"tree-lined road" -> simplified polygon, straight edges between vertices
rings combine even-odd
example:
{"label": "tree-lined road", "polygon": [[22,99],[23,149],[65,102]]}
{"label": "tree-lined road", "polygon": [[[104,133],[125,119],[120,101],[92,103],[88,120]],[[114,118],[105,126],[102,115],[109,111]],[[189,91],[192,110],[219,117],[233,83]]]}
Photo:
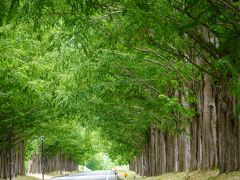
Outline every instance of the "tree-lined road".
{"label": "tree-lined road", "polygon": [[75,174],[74,174],[67,176],[54,178],[53,180],[117,180],[118,178],[119,177],[115,175],[115,171],[107,170],[109,171],[94,171],[86,172]]}

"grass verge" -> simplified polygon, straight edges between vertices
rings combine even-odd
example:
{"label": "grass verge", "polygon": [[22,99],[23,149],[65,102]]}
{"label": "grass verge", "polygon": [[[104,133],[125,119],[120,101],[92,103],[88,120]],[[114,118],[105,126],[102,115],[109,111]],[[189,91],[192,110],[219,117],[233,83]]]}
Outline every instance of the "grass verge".
{"label": "grass verge", "polygon": [[58,176],[63,176],[76,173],[79,173],[79,171],[62,171],[62,174],[60,174],[60,171],[56,171],[47,173],[46,174],[50,176],[55,176],[53,177]]}
{"label": "grass verge", "polygon": [[[240,171],[228,173],[223,174],[219,175],[219,171],[217,170],[210,170],[202,171],[198,170],[200,171],[186,172],[177,172],[167,173],[160,176],[148,177],[143,177],[136,174],[132,171],[127,171],[128,175],[126,179],[129,180],[134,179],[135,176],[135,179],[155,180],[240,180]],[[118,171],[120,179],[123,180],[124,180],[124,175],[125,171]]]}
{"label": "grass verge", "polygon": [[13,180],[38,180],[40,179],[28,176],[16,176],[18,177],[14,177]]}

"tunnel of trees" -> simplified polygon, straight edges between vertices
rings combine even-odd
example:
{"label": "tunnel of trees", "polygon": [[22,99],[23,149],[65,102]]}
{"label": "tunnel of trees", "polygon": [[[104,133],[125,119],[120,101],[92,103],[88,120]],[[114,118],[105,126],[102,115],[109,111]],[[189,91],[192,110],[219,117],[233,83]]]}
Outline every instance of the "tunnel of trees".
{"label": "tunnel of trees", "polygon": [[0,0],[0,178],[4,179],[12,175],[26,174],[26,162],[32,159],[32,172],[39,172],[41,168],[40,151],[41,141],[44,141],[43,151],[45,156],[45,171],[63,170],[75,170],[77,164],[85,164],[98,152],[104,150],[116,163],[129,163],[131,169],[142,175],[153,176],[167,172],[219,168],[221,173],[240,170],[240,38],[240,2],[235,0],[127,0],[114,1],[110,0]]}

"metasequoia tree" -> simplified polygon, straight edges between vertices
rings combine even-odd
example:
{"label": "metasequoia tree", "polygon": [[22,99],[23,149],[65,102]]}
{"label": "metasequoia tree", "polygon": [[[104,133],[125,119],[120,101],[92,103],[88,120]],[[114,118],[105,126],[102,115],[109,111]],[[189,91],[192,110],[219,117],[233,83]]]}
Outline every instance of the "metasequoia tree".
{"label": "metasequoia tree", "polygon": [[192,0],[180,0],[176,1],[164,0],[160,2],[155,0],[106,1],[83,1],[79,0],[61,1],[34,1],[14,0],[8,2],[3,0],[0,5],[0,24],[1,72],[0,101],[2,102],[1,111],[0,141],[1,149],[5,149],[31,135],[39,134],[37,124],[47,125],[41,127],[51,127],[50,121],[76,122],[91,129],[99,131],[110,156],[122,162],[126,162],[136,158],[131,164],[132,168],[144,175],[156,175],[164,172],[212,168],[219,167],[221,172],[227,172],[239,169],[240,162],[239,151],[240,133],[239,112],[239,96],[240,92],[239,77],[239,2],[224,0],[219,1],[211,0],[196,1]]}

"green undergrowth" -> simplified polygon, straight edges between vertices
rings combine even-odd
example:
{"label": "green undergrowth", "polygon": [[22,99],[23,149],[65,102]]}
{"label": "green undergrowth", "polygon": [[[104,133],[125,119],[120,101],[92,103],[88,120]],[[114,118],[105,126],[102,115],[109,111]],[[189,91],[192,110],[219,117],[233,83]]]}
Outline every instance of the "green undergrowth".
{"label": "green undergrowth", "polygon": [[[200,170],[202,171],[184,172],[177,172],[167,173],[160,176],[148,177],[143,177],[138,175],[131,171],[127,171],[128,175],[129,176],[125,179],[131,180],[129,179],[134,179],[134,175],[136,180],[137,179],[156,180],[240,180],[240,171],[232,172],[219,175],[219,171],[217,170],[208,170],[204,171]],[[124,180],[124,173],[126,172],[120,171],[119,170],[119,175],[120,179]]]}

